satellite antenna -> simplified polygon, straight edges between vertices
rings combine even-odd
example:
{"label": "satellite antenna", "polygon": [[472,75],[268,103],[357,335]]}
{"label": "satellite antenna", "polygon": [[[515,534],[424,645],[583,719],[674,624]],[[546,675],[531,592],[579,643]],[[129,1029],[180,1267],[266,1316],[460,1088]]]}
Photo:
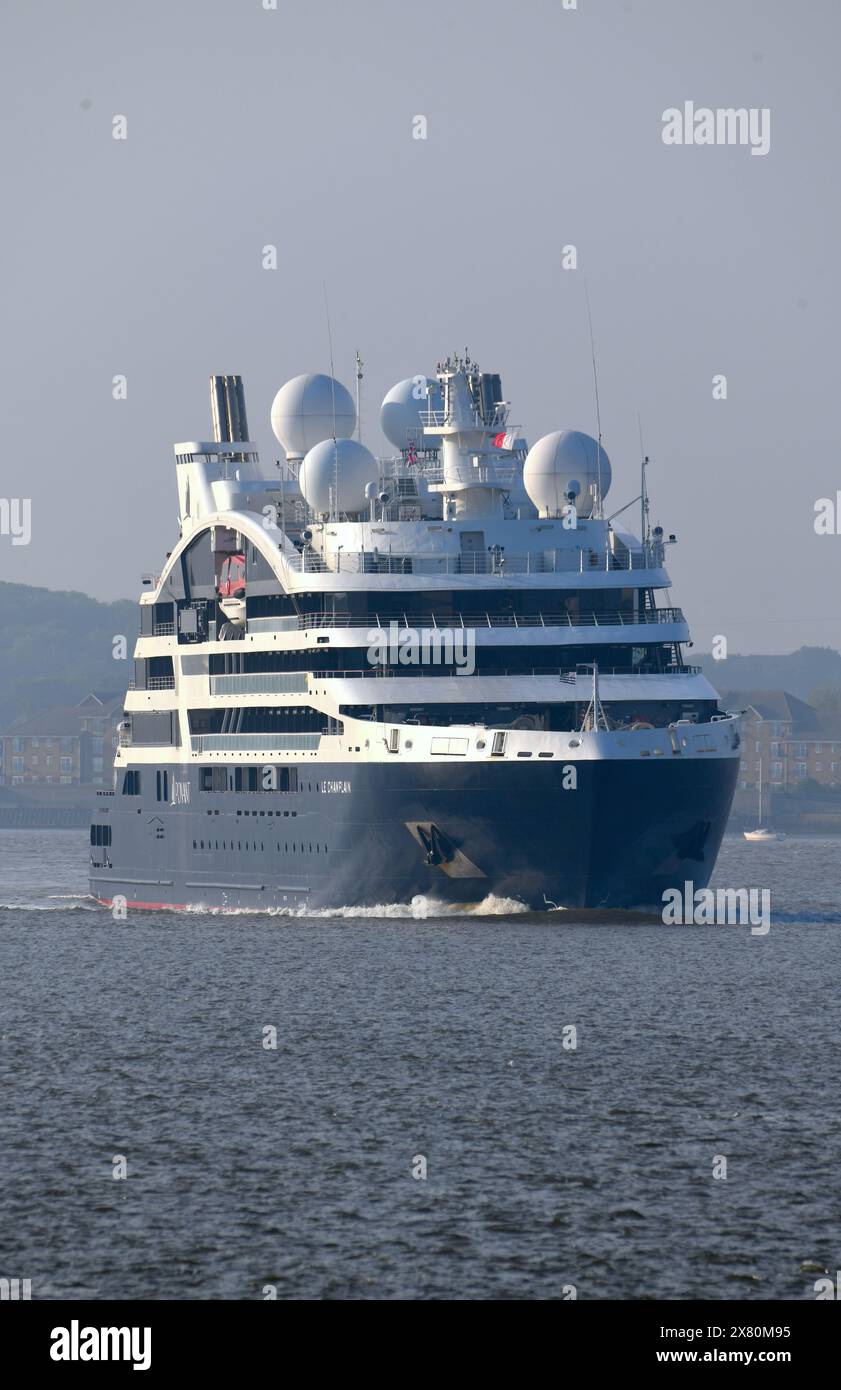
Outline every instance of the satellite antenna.
{"label": "satellite antenna", "polygon": [[596,357],[589,294],[586,277],[585,275],[583,282],[588,321],[594,382],[594,387],[597,431],[597,472],[598,502],[599,516],[603,517],[601,472],[601,457],[602,437]]}

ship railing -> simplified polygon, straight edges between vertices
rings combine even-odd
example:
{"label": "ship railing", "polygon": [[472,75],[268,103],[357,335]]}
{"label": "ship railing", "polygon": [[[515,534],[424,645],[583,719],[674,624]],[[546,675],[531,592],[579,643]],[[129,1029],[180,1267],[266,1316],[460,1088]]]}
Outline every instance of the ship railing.
{"label": "ship railing", "polygon": [[191,746],[194,753],[221,751],[241,752],[318,750],[321,736],[317,733],[252,733],[239,734],[204,734],[191,736]]}
{"label": "ship railing", "polygon": [[298,631],[331,628],[388,628],[393,621],[407,628],[525,628],[630,627],[686,623],[683,611],[675,606],[635,613],[613,610],[597,613],[572,614],[568,611],[526,614],[492,614],[487,612],[471,614],[419,614],[408,617],[406,613],[359,616],[347,613],[310,613],[261,618],[249,618],[248,633]]}
{"label": "ship railing", "polygon": [[[476,429],[495,430],[503,429],[507,422],[509,415],[509,409],[503,402],[496,402],[489,419],[485,419],[479,409],[475,407],[469,411],[471,418],[471,426]],[[443,427],[451,423],[451,413],[447,410],[435,410],[430,407],[420,409],[418,413],[421,427]]]}
{"label": "ship railing", "polygon": [[130,679],[127,684],[127,690],[145,690],[149,691],[156,690],[175,689],[175,681],[174,676],[166,676],[164,677],[147,677],[145,682],[138,682],[134,679]]}
{"label": "ship railing", "polygon": [[157,622],[153,624],[153,636],[167,636],[175,634],[175,626],[174,622]]}
{"label": "ship railing", "polygon": [[[305,693],[310,687],[310,682],[338,679],[342,680],[410,678],[422,679],[459,674],[459,668],[434,662],[425,666],[386,665],[375,663],[363,668],[343,668],[285,673],[258,673],[210,678],[210,692],[212,696],[230,694],[255,695],[262,694]],[[577,675],[586,674],[571,668],[552,666],[510,667],[474,670],[471,675],[488,678],[494,677],[547,676],[574,682]],[[703,670],[700,666],[666,667],[662,671],[599,666],[599,674],[603,676],[666,676],[699,674]]]}
{"label": "ship railing", "polygon": [[359,552],[339,549],[325,556],[309,548],[293,556],[286,554],[283,558],[291,571],[304,573],[315,572],[399,575],[528,575],[532,574],[609,572],[660,568],[648,550],[600,550],[576,547],[507,555],[500,550],[459,553],[382,553],[377,550]]}
{"label": "ship railing", "polygon": [[[435,664],[425,668],[402,666],[397,667],[375,666],[359,669],[340,669],[309,672],[313,682],[325,679],[404,678],[427,679],[432,671],[436,677],[457,674],[463,679],[458,667]],[[551,667],[511,668],[476,670],[469,674],[479,678],[534,676],[548,676],[555,677],[564,682],[574,683],[579,676],[592,681],[592,665],[585,670]],[[599,665],[599,676],[669,678],[676,676],[696,675],[704,673],[700,666],[667,667],[660,671],[607,667]]]}

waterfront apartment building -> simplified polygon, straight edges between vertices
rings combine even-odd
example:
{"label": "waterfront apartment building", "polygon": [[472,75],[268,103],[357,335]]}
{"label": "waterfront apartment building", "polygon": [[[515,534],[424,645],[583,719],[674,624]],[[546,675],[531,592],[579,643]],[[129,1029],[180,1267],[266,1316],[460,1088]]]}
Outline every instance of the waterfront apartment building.
{"label": "waterfront apartment building", "polygon": [[2,760],[0,764],[0,780],[6,788],[93,785],[110,784],[112,763],[117,742],[117,726],[122,717],[123,697],[112,693],[90,692],[79,704],[57,706],[17,720],[2,734]]}

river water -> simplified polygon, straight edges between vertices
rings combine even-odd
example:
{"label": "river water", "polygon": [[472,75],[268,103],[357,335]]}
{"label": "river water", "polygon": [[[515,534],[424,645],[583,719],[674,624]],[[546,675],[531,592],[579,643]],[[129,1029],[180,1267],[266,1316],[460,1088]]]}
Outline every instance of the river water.
{"label": "river water", "polygon": [[841,965],[841,848],[835,839],[793,839],[771,846],[726,839],[714,882],[771,890],[771,930],[758,936],[746,926],[669,926],[640,914],[527,913],[498,900],[456,915],[431,901],[305,916],[132,913],[122,922],[86,898],[87,845],[84,831],[0,831],[0,1172],[0,1276],[32,1279],[32,1298],[563,1298],[574,1288],[579,1298],[813,1298],[818,1272],[841,1267],[837,1181],[841,1154],[839,1012]]}

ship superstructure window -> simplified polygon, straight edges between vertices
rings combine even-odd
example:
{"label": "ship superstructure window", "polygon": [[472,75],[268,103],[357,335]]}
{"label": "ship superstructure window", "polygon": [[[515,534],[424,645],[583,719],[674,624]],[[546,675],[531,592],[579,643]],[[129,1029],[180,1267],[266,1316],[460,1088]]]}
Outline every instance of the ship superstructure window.
{"label": "ship superstructure window", "polygon": [[160,801],[169,802],[169,775],[167,770],[158,770],[156,774],[156,799]]}
{"label": "ship superstructure window", "polygon": [[227,768],[216,766],[199,768],[199,789],[204,792],[275,793],[297,793],[300,787],[297,767],[277,766],[273,764]]}
{"label": "ship superstructure window", "polygon": [[224,767],[203,767],[199,769],[200,789],[206,791],[224,792],[228,790],[228,770]]}
{"label": "ship superstructure window", "polygon": [[155,604],[140,604],[140,629],[141,635],[151,635],[160,636],[173,634],[175,630],[174,621],[174,605],[170,602],[162,602]]}
{"label": "ship superstructure window", "polygon": [[[465,639],[458,623],[447,628],[429,626],[415,629],[418,660],[408,661],[401,646],[400,627],[395,627],[393,642],[386,627],[378,655],[372,660],[370,646],[345,645],[210,655],[210,677],[237,677],[229,682],[220,680],[213,693],[273,693],[270,676],[309,671],[318,676],[362,676],[378,670],[394,677],[447,676],[454,674],[456,639],[461,652]],[[658,674],[685,670],[680,643],[551,643],[536,640],[527,644],[477,643],[471,655],[471,674],[553,674],[597,663],[603,674],[619,673]],[[275,690],[298,689],[279,679]],[[440,639],[442,632],[451,634],[448,644]],[[262,677],[250,682],[246,676]]]}
{"label": "ship superstructure window", "polygon": [[176,710],[152,711],[131,711],[128,716],[131,732],[131,742],[136,745],[150,745],[154,744],[177,745],[179,741],[179,733],[178,716]]}
{"label": "ship superstructure window", "polygon": [[300,733],[308,732],[319,733],[328,729],[332,733],[342,733],[343,727],[340,721],[331,720],[329,716],[309,706],[286,706],[279,708],[235,706],[237,707],[189,710],[190,734],[237,734],[281,732]]}
{"label": "ship superstructure window", "polygon": [[112,842],[112,829],[110,825],[92,825],[90,832],[90,843],[94,846],[110,846]]}
{"label": "ship superstructure window", "polygon": [[141,795],[141,774],[140,770],[127,770],[123,775],[122,795]]}
{"label": "ship superstructure window", "polygon": [[589,622],[596,615],[601,623],[610,613],[627,621],[638,610],[653,606],[653,592],[627,587],[571,588],[516,589],[474,588],[414,591],[400,589],[392,593],[381,591],[361,591],[344,595],[340,603],[324,593],[302,593],[297,596],[297,610],[293,609],[288,598],[278,600],[277,612],[305,615],[299,619],[299,627],[313,627],[312,616],[321,614],[327,626],[346,626],[349,620],[388,624],[389,620],[408,621],[416,626],[434,615],[439,624],[464,616],[465,621],[515,625],[520,616],[543,616],[547,626],[550,614],[564,623]]}
{"label": "ship superstructure window", "polygon": [[135,689],[144,690],[158,690],[174,688],[174,675],[172,657],[168,656],[149,658],[134,658],[134,676],[133,685]]}

